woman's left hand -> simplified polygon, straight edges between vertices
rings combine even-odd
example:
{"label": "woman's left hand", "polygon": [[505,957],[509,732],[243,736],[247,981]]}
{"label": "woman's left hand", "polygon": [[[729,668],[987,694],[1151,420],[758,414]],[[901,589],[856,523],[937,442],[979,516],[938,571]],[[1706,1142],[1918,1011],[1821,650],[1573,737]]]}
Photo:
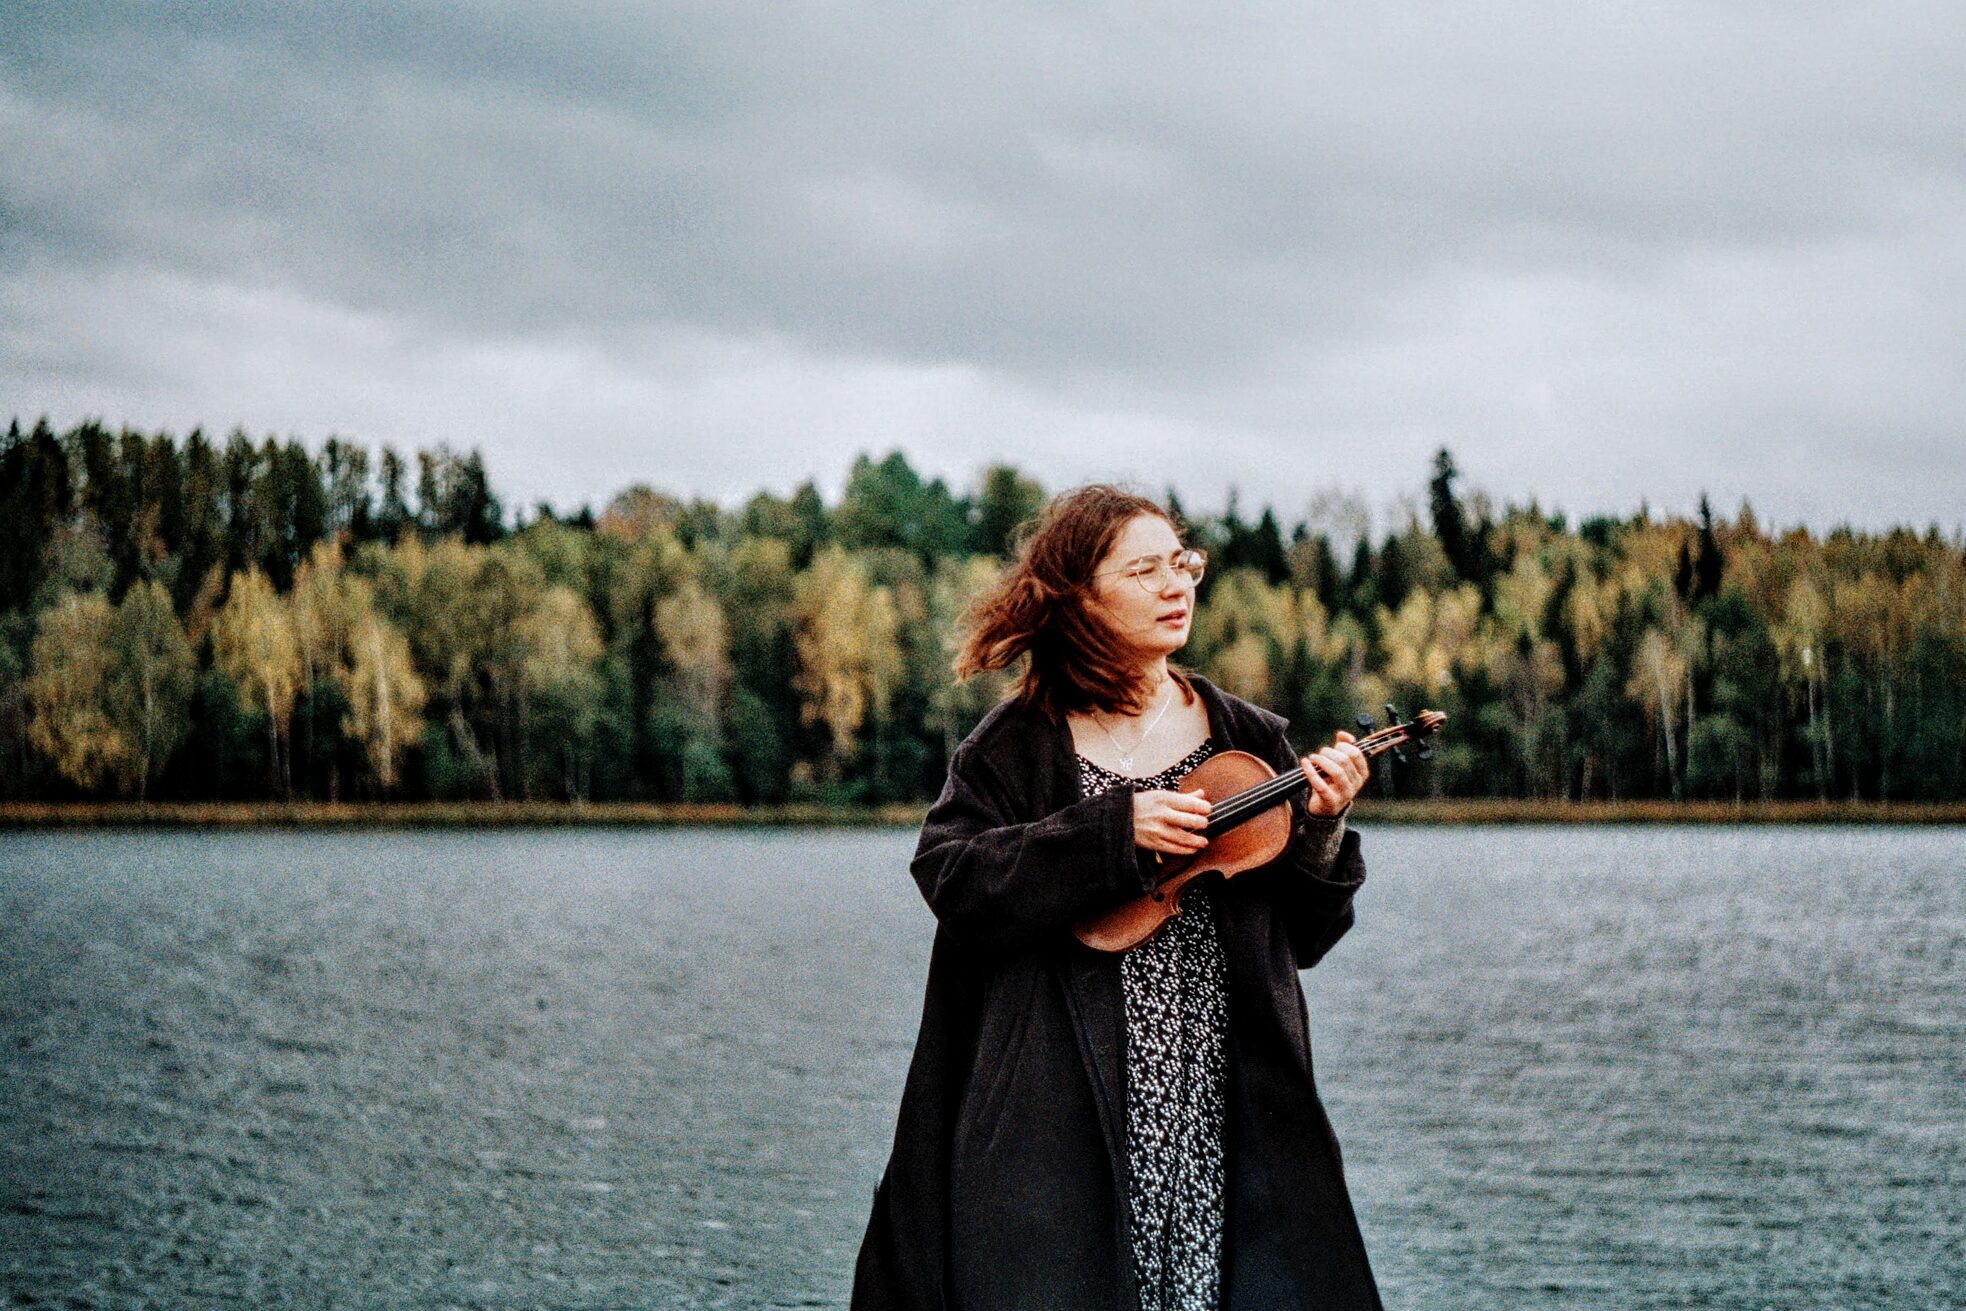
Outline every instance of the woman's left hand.
{"label": "woman's left hand", "polygon": [[1335,735],[1334,744],[1302,758],[1299,763],[1310,783],[1310,794],[1306,800],[1308,814],[1315,816],[1338,815],[1363,787],[1370,775],[1369,761],[1350,732],[1339,730]]}

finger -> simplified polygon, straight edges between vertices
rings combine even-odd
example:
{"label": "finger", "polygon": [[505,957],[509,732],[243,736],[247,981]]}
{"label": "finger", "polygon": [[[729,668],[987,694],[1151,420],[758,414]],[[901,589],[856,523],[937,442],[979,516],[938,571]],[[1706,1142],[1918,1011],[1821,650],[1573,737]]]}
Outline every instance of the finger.
{"label": "finger", "polygon": [[1164,850],[1178,854],[1185,854],[1200,850],[1207,845],[1207,839],[1198,833],[1193,833],[1181,828],[1169,827],[1161,836]]}
{"label": "finger", "polygon": [[1330,776],[1330,767],[1329,762],[1317,756],[1305,757],[1305,772],[1310,784],[1310,789],[1313,796],[1319,795],[1319,788],[1330,790],[1333,781]]}
{"label": "finger", "polygon": [[1357,746],[1350,746],[1344,751],[1350,764],[1354,780],[1361,788],[1369,777],[1371,768],[1369,758]]}
{"label": "finger", "polygon": [[1162,813],[1161,817],[1171,833],[1184,843],[1192,844],[1190,850],[1205,844],[1206,838],[1201,836],[1210,822],[1207,810],[1181,809],[1170,808]]}
{"label": "finger", "polygon": [[1336,741],[1343,744],[1348,744],[1353,743],[1357,740],[1353,734],[1346,730],[1341,729],[1336,732],[1335,737]]}
{"label": "finger", "polygon": [[1312,813],[1327,815],[1334,814],[1346,804],[1345,798],[1331,782],[1321,778],[1314,781],[1312,787],[1317,803],[1312,809]]}
{"label": "finger", "polygon": [[1198,793],[1170,793],[1168,803],[1173,809],[1204,815],[1209,814],[1213,806],[1204,796]]}
{"label": "finger", "polygon": [[1349,784],[1355,784],[1358,776],[1358,762],[1362,757],[1355,747],[1349,747],[1342,744],[1324,748],[1321,753],[1333,763],[1333,777]]}
{"label": "finger", "polygon": [[1352,771],[1349,763],[1338,751],[1335,747],[1325,747],[1318,753],[1322,768],[1326,778],[1336,784],[1349,785]]}

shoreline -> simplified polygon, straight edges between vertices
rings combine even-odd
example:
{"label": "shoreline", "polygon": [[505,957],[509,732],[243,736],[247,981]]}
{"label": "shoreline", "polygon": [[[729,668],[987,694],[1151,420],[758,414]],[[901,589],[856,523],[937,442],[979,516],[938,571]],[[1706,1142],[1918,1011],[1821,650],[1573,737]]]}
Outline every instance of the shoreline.
{"label": "shoreline", "polygon": [[[522,827],[798,827],[916,828],[927,811],[927,804],[837,808],[809,803],[751,807],[722,803],[378,802],[92,803],[0,802],[0,830],[127,828],[499,828]],[[1420,825],[1495,824],[1769,824],[1966,825],[1966,802],[1936,803],[1858,801],[1696,802],[1580,802],[1491,799],[1355,802],[1351,818],[1358,823]]]}

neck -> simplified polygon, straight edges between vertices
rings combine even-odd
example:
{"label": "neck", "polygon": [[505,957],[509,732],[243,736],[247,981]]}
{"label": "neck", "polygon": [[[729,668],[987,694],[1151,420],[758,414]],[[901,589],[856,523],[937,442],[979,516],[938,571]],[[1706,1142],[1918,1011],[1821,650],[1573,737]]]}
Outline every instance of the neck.
{"label": "neck", "polygon": [[1160,701],[1170,677],[1165,654],[1142,665],[1137,672],[1146,685],[1146,698],[1141,713],[1151,711]]}

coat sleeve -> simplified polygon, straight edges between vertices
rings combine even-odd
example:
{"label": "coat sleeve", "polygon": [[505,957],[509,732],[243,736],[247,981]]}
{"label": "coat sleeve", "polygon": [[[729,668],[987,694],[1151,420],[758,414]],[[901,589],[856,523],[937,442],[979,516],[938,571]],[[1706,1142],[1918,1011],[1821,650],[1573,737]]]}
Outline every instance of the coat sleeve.
{"label": "coat sleeve", "polygon": [[[1350,808],[1333,817],[1310,817],[1302,792],[1290,801],[1293,816],[1292,833],[1284,852],[1270,865],[1270,891],[1288,932],[1299,969],[1309,969],[1319,961],[1354,924],[1353,897],[1366,879],[1358,834],[1345,824]],[[1297,755],[1285,736],[1280,735],[1270,752],[1270,763],[1280,771],[1300,768]]]}
{"label": "coat sleeve", "polygon": [[1154,885],[1150,855],[1134,844],[1132,794],[1121,788],[1090,797],[1036,820],[1018,822],[1011,789],[985,754],[969,742],[955,752],[944,789],[925,819],[910,871],[939,923],[956,939],[989,949],[1016,950],[1041,944],[1068,930],[1074,921],[1148,891]]}

